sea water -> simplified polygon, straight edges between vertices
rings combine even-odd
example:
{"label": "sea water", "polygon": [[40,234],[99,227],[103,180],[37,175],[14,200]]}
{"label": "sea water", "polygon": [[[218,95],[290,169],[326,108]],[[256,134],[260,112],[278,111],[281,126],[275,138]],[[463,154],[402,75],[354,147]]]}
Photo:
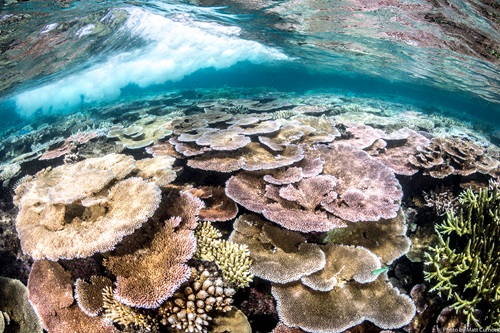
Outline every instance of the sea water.
{"label": "sea water", "polygon": [[[242,6],[203,7],[177,3],[153,2],[132,4],[115,2],[111,8],[106,2],[93,6],[86,2],[70,3],[68,8],[47,8],[36,2],[32,4],[14,3],[2,9],[2,20],[7,21],[11,15],[30,14],[27,39],[34,39],[39,48],[47,47],[54,56],[48,59],[38,56],[43,65],[63,68],[44,74],[29,67],[38,60],[22,58],[5,68],[8,72],[30,73],[4,89],[0,112],[6,124],[17,118],[29,119],[35,116],[73,113],[86,106],[112,102],[133,88],[147,92],[164,92],[169,90],[223,87],[268,87],[274,90],[303,92],[315,89],[343,90],[346,94],[365,95],[427,107],[456,109],[457,115],[464,114],[495,122],[500,99],[498,65],[440,50],[421,47],[411,47],[411,43],[390,43],[385,39],[351,36],[350,43],[366,44],[367,52],[331,52],[306,40],[331,38],[330,43],[347,43],[348,35],[316,33],[288,33],[275,28],[277,19]],[[44,44],[43,38],[57,38],[61,45]],[[74,59],[57,58],[58,53],[74,53]],[[5,53],[8,59],[15,51],[11,50]]]}

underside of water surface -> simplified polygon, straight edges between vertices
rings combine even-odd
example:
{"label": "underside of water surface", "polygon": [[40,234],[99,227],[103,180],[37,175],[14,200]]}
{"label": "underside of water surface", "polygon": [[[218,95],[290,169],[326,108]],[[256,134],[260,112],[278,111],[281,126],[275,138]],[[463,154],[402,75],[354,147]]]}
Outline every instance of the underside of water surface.
{"label": "underside of water surface", "polygon": [[459,332],[500,329],[500,42],[500,5],[494,0],[323,0],[51,1],[0,0],[0,332],[129,332],[222,333]]}

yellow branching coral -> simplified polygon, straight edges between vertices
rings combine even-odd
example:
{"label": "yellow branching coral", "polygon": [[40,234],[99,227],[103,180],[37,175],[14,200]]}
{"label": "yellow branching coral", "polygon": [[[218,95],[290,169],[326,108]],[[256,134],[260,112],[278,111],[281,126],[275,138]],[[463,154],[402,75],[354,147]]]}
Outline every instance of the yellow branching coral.
{"label": "yellow branching coral", "polygon": [[133,308],[119,302],[114,296],[112,287],[108,286],[103,289],[103,299],[104,317],[110,320],[115,324],[122,325],[128,328],[130,327],[141,328],[150,331],[157,326],[157,322],[155,318],[141,313]]}
{"label": "yellow branching coral", "polygon": [[197,241],[197,248],[194,256],[202,260],[211,261],[215,260],[215,253],[214,255],[216,245],[220,242],[219,238],[223,237],[222,236],[221,232],[217,229],[209,222],[204,222],[199,224],[195,232]]}
{"label": "yellow branching coral", "polygon": [[252,262],[250,258],[250,253],[247,246],[242,244],[237,244],[230,241],[219,239],[223,235],[207,221],[199,224],[195,232],[198,246],[195,255],[197,258],[208,261],[214,261],[222,272],[224,280],[238,288],[243,288],[248,286],[253,279],[253,274],[249,273]]}
{"label": "yellow branching coral", "polygon": [[250,269],[252,261],[249,257],[250,253],[247,246],[243,244],[237,244],[230,241],[223,240],[220,241],[220,245],[215,253],[215,262],[221,270],[225,280],[239,288],[247,287],[253,279],[253,274],[250,273]]}

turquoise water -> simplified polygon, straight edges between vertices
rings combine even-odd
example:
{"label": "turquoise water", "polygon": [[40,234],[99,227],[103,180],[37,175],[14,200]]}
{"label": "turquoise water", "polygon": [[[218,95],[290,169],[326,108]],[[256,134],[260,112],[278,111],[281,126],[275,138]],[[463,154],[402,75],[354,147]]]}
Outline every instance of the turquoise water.
{"label": "turquoise water", "polygon": [[498,264],[499,253],[497,207],[490,210],[492,222],[472,221],[474,232],[462,232],[458,223],[441,233],[452,241],[438,242],[435,226],[461,213],[459,195],[466,188],[470,200],[481,188],[500,193],[500,11],[498,2],[485,0],[236,0],[224,2],[205,0],[167,1],[7,1],[0,3],[0,276],[20,280],[27,288],[8,304],[26,304],[24,317],[5,308],[3,282],[0,278],[0,329],[19,326],[22,318],[33,318],[29,332],[282,333],[398,332],[425,333],[500,327],[499,272],[487,268]]}
{"label": "turquoise water", "polygon": [[[410,103],[449,108],[476,116],[496,114],[500,97],[500,78],[497,61],[490,61],[446,49],[445,42],[453,42],[454,36],[440,36],[443,32],[429,23],[413,21],[415,33],[428,33],[431,28],[442,43],[433,48],[409,41],[391,40],[387,37],[396,28],[391,25],[395,18],[384,11],[396,11],[397,5],[364,11],[354,7],[353,15],[345,17],[347,2],[330,8],[332,17],[328,26],[316,26],[315,16],[322,3],[316,3],[316,12],[303,3],[302,24],[295,16],[293,6],[286,11],[283,4],[263,4],[255,7],[231,2],[227,7],[196,6],[179,3],[155,2],[128,4],[99,2],[94,5],[83,1],[69,3],[61,8],[40,2],[11,4],[2,8],[2,20],[7,32],[13,32],[3,37],[5,67],[2,110],[14,104],[18,115],[28,118],[35,113],[69,113],[81,108],[82,103],[106,103],[120,96],[122,89],[130,85],[154,91],[202,87],[241,86],[260,86],[278,90],[303,92],[312,89],[344,89],[353,94],[368,94],[401,98]],[[470,29],[476,28],[494,41],[500,32],[482,17],[471,17]],[[378,14],[378,23],[363,29],[352,30],[356,25],[350,20],[362,20],[363,16],[371,17]],[[30,17],[12,23],[14,15]],[[294,24],[287,32],[279,25]],[[399,17],[401,21],[412,18],[411,12],[405,12],[409,18]],[[492,43],[490,53],[494,54],[496,45]],[[409,32],[400,26],[401,34]],[[379,36],[381,31],[386,31],[386,36]],[[336,21],[345,21],[343,26]]]}

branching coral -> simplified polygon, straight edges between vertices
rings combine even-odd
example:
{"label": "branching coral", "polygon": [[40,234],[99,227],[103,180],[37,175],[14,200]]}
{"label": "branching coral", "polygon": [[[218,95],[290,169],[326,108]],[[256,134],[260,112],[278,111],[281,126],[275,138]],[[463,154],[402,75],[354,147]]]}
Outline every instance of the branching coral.
{"label": "branching coral", "polygon": [[142,313],[141,312],[118,301],[113,293],[112,287],[108,286],[103,289],[102,294],[102,299],[104,312],[103,317],[116,324],[121,325],[127,328],[140,329],[145,329],[146,331],[150,331],[158,325],[156,318],[150,316]]}
{"label": "branching coral", "polygon": [[221,237],[221,233],[208,222],[204,222],[199,225],[196,231],[196,235],[198,242],[198,246],[196,256],[201,259],[215,262],[222,272],[224,280],[238,288],[247,287],[253,279],[253,274],[250,273],[251,261],[247,245],[238,244],[231,241],[218,239]]}
{"label": "branching coral", "polygon": [[[473,324],[479,327],[492,328],[500,328],[500,272],[498,268],[500,258],[500,191],[497,187],[493,189],[483,188],[477,194],[468,189],[460,194],[459,199],[461,208],[459,213],[449,210],[444,221],[436,226],[439,243],[426,254],[428,267],[425,273],[425,279],[433,284],[432,289],[454,301],[452,306],[457,310],[467,316],[467,324]],[[482,310],[483,314],[481,318],[477,316],[476,309]]]}

